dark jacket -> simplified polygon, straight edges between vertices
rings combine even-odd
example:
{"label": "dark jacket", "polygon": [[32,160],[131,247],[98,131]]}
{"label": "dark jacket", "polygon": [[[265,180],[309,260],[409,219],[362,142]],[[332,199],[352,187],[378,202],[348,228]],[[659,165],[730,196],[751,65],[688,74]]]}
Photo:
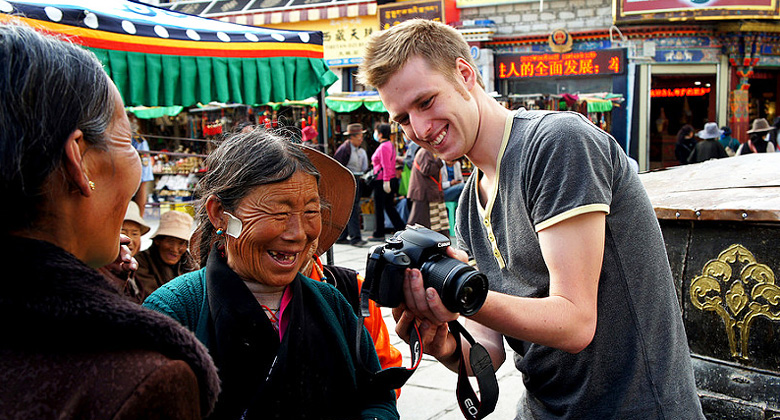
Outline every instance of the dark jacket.
{"label": "dark jacket", "polygon": [[706,161],[712,159],[716,159],[728,157],[724,147],[717,139],[708,139],[698,142],[688,157],[688,163],[697,163]]}
{"label": "dark jacket", "polygon": [[336,160],[344,166],[347,167],[347,165],[351,156],[351,149],[349,140],[346,140],[338,147],[333,156],[335,160]]}
{"label": "dark jacket", "polygon": [[184,254],[178,263],[174,265],[168,265],[161,259],[158,247],[154,242],[149,248],[138,253],[135,257],[139,265],[135,275],[136,284],[140,290],[140,300],[141,302],[159,287],[176,277],[181,275],[199,269],[198,265],[188,250]]}
{"label": "dark jacket", "polygon": [[[355,358],[355,343],[358,321],[351,306],[333,286],[299,276],[290,284],[292,299],[285,312],[289,311],[289,323],[282,341],[246,284],[227,266],[223,258],[212,251],[205,268],[182,276],[161,287],[144,302],[144,306],[165,313],[192,330],[209,349],[218,367],[223,387],[213,418],[223,419],[337,419],[341,420],[371,418],[384,419],[398,419],[392,390],[374,390],[369,388]],[[363,356],[370,368],[376,371],[380,366],[369,335],[360,325]]]}
{"label": "dark jacket", "polygon": [[217,372],[206,350],[192,334],[172,320],[123,299],[101,275],[65,251],[47,242],[7,236],[2,240],[7,250],[0,257],[4,270],[0,292],[0,322],[4,337],[0,342],[0,419],[196,419],[212,411],[219,389]]}
{"label": "dark jacket", "polygon": [[440,186],[440,172],[443,165],[442,160],[437,158],[430,152],[424,149],[420,149],[420,151],[416,154],[410,178],[407,197],[414,201],[439,202],[444,201],[443,191]]}

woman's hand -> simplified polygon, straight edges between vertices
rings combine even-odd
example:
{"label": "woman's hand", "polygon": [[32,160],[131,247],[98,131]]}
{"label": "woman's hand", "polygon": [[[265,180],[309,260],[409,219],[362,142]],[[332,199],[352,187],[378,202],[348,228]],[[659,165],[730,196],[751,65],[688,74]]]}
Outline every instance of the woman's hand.
{"label": "woman's hand", "polygon": [[106,266],[110,271],[118,275],[126,277],[130,273],[136,271],[138,268],[138,264],[127,245],[131,243],[131,239],[127,236],[123,234],[120,234],[120,249],[117,258],[111,263]]}
{"label": "woman's hand", "polygon": [[389,180],[387,180],[383,182],[383,189],[387,194],[391,193],[391,185]]}

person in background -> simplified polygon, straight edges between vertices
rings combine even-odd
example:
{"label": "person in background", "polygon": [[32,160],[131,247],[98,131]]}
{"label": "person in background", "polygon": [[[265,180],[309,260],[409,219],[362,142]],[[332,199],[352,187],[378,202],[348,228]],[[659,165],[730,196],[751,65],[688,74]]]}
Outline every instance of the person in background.
{"label": "person in background", "polygon": [[695,130],[690,124],[686,124],[681,127],[677,134],[677,141],[675,145],[675,155],[681,165],[688,164],[688,158],[696,145],[696,139],[694,138]]}
{"label": "person in background", "polygon": [[161,215],[158,228],[151,238],[153,242],[149,248],[135,255],[138,262],[138,269],[134,275],[141,292],[142,301],[158,288],[178,276],[199,269],[198,265],[188,249],[192,228],[193,218],[188,214],[180,211],[170,210]]}
{"label": "person in background", "polygon": [[695,146],[688,158],[688,163],[697,163],[706,161],[712,159],[717,159],[729,157],[719,140],[723,132],[718,127],[717,123],[713,122],[709,122],[705,124],[704,129],[698,132],[697,135],[701,140]]}
{"label": "person in background", "polygon": [[463,189],[464,184],[464,180],[459,160],[449,161],[443,161],[440,178],[442,181],[441,185],[443,190],[445,202],[457,202]]}
{"label": "person in background", "polygon": [[395,146],[390,140],[391,128],[389,124],[383,123],[377,125],[374,135],[375,139],[379,144],[371,159],[375,178],[370,185],[374,195],[375,230],[369,240],[385,242],[385,213],[389,217],[395,231],[403,230],[405,224],[395,207],[395,194],[399,186],[399,180],[396,176],[396,163],[403,161],[397,154]]}
{"label": "person in background", "polygon": [[356,193],[354,198],[353,209],[346,229],[337,240],[337,243],[344,244],[350,244],[356,246],[363,246],[368,243],[362,239],[360,223],[360,216],[361,212],[359,206],[361,194],[361,175],[368,170],[368,160],[366,152],[361,146],[363,142],[363,135],[365,132],[361,123],[353,123],[348,125],[347,131],[343,133],[348,138],[337,149],[333,157],[340,163],[351,171],[355,177],[356,181]]}
{"label": "person in background", "polygon": [[753,121],[751,130],[747,131],[750,137],[746,143],[741,144],[736,153],[736,155],[743,155],[753,153],[774,153],[775,149],[772,143],[767,140],[767,139],[774,128],[768,124],[767,120],[763,118],[760,118]]}
{"label": "person in background", "polygon": [[128,205],[141,180],[141,160],[132,145],[132,133],[120,94],[93,53],[82,47],[38,32],[17,22],[0,24],[0,195],[11,204],[0,206],[2,239],[0,305],[2,336],[0,343],[0,419],[199,419],[212,411],[220,388],[215,367],[204,346],[187,330],[166,317],[126,301],[95,269],[114,261],[120,253],[130,256],[127,246],[120,247],[120,232]]}
{"label": "person in background", "polygon": [[418,224],[449,236],[449,221],[440,180],[440,172],[444,162],[428,150],[421,148],[414,159],[407,197],[412,202],[408,222],[409,226]]}
{"label": "person in background", "polygon": [[[213,417],[221,419],[398,419],[393,391],[368,385],[366,372],[360,368],[356,347],[359,339],[366,367],[372,372],[381,368],[373,344],[345,297],[332,286],[303,276],[300,272],[313,256],[329,248],[341,230],[351,208],[351,200],[342,200],[340,180],[353,176],[332,158],[263,130],[229,136],[206,159],[208,170],[196,186],[201,269],[181,276],[164,285],[145,300],[144,306],[171,316],[192,331],[208,348],[218,368],[223,388]],[[323,226],[330,226],[319,242]]]}
{"label": "person in background", "polygon": [[736,152],[740,145],[739,141],[735,138],[731,136],[732,132],[730,128],[726,126],[721,127],[722,133],[720,138],[720,142],[726,152],[728,156],[735,156]]}
{"label": "person in background", "polygon": [[[102,267],[98,270],[120,293],[131,301],[138,304],[142,303],[141,293],[139,288],[135,279],[135,272],[138,266],[137,261],[133,260],[133,265],[131,268],[128,264],[124,264],[121,258],[116,261],[106,266]],[[126,245],[129,250],[129,257],[132,258],[140,251],[141,243],[141,237],[149,232],[150,228],[144,221],[139,212],[138,206],[134,201],[130,201],[125,216],[122,226],[121,233],[126,239]]]}
{"label": "person in background", "polygon": [[322,145],[319,144],[318,139],[318,133],[316,129],[312,126],[305,126],[301,131],[301,139],[303,145],[309,147],[314,148],[320,151],[323,151]]}
{"label": "person in background", "polygon": [[[459,250],[449,247],[446,255],[474,265],[488,278],[490,289],[484,304],[476,314],[464,318],[465,328],[489,352],[496,370],[506,359],[505,342],[515,351],[514,363],[524,378],[517,408],[518,419],[704,419],[694,379],[690,352],[672,275],[658,221],[643,186],[617,141],[578,112],[508,110],[487,92],[464,36],[446,24],[415,18],[369,36],[357,75],[362,84],[375,87],[392,120],[398,122],[411,140],[447,161],[466,156],[475,166],[459,200],[456,231]],[[457,344],[446,323],[460,316],[447,310],[434,287],[426,287],[419,269],[406,269],[403,287],[405,304],[393,309],[398,335],[407,340],[410,324],[418,322],[424,350],[456,372],[461,359],[470,360],[470,345],[464,340]]]}
{"label": "person in background", "polygon": [[775,117],[772,125],[773,129],[769,134],[767,141],[771,143],[776,151],[780,150],[778,147],[778,132],[780,129],[780,117]]}
{"label": "person in background", "polygon": [[138,190],[133,197],[133,201],[138,205],[141,215],[143,215],[149,192],[149,185],[154,179],[152,168],[152,156],[148,153],[143,153],[150,151],[148,141],[139,133],[140,125],[137,117],[131,113],[127,113],[131,123],[131,127],[133,131],[132,144],[134,148],[138,151],[141,158],[142,166],[142,171],[141,182]]}

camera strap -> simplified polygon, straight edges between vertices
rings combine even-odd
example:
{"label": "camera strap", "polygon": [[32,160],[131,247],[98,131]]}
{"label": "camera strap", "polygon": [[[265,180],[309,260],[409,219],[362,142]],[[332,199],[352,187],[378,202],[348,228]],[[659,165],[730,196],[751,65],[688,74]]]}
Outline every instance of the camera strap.
{"label": "camera strap", "polygon": [[[361,350],[361,346],[364,318],[370,316],[368,292],[360,292],[360,308],[356,333],[356,354],[359,362],[368,379],[368,385],[377,389],[399,389],[405,384],[418,367],[423,355],[422,343],[420,339],[419,333],[416,323],[409,330],[409,342],[411,354],[411,368],[399,367],[389,367],[376,372],[369,369],[366,365]],[[367,287],[364,283],[364,291]]]}
{"label": "camera strap", "polygon": [[[456,352],[460,353],[456,394],[461,411],[465,418],[477,420],[481,419],[494,411],[498,398],[499,390],[497,381],[490,356],[484,346],[476,342],[470,334],[456,319],[455,321],[448,322],[450,333],[454,336],[457,347]],[[469,362],[473,373],[477,380],[482,400],[479,400],[469,380],[465,367],[465,362],[460,338],[461,334],[471,345],[469,357]]]}

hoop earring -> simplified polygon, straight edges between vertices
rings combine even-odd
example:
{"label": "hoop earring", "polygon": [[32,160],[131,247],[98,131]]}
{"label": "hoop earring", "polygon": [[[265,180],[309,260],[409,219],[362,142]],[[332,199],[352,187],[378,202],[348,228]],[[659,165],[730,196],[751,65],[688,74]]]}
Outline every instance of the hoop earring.
{"label": "hoop earring", "polygon": [[216,231],[216,234],[220,236],[224,234],[224,230],[222,228],[218,228]]}

